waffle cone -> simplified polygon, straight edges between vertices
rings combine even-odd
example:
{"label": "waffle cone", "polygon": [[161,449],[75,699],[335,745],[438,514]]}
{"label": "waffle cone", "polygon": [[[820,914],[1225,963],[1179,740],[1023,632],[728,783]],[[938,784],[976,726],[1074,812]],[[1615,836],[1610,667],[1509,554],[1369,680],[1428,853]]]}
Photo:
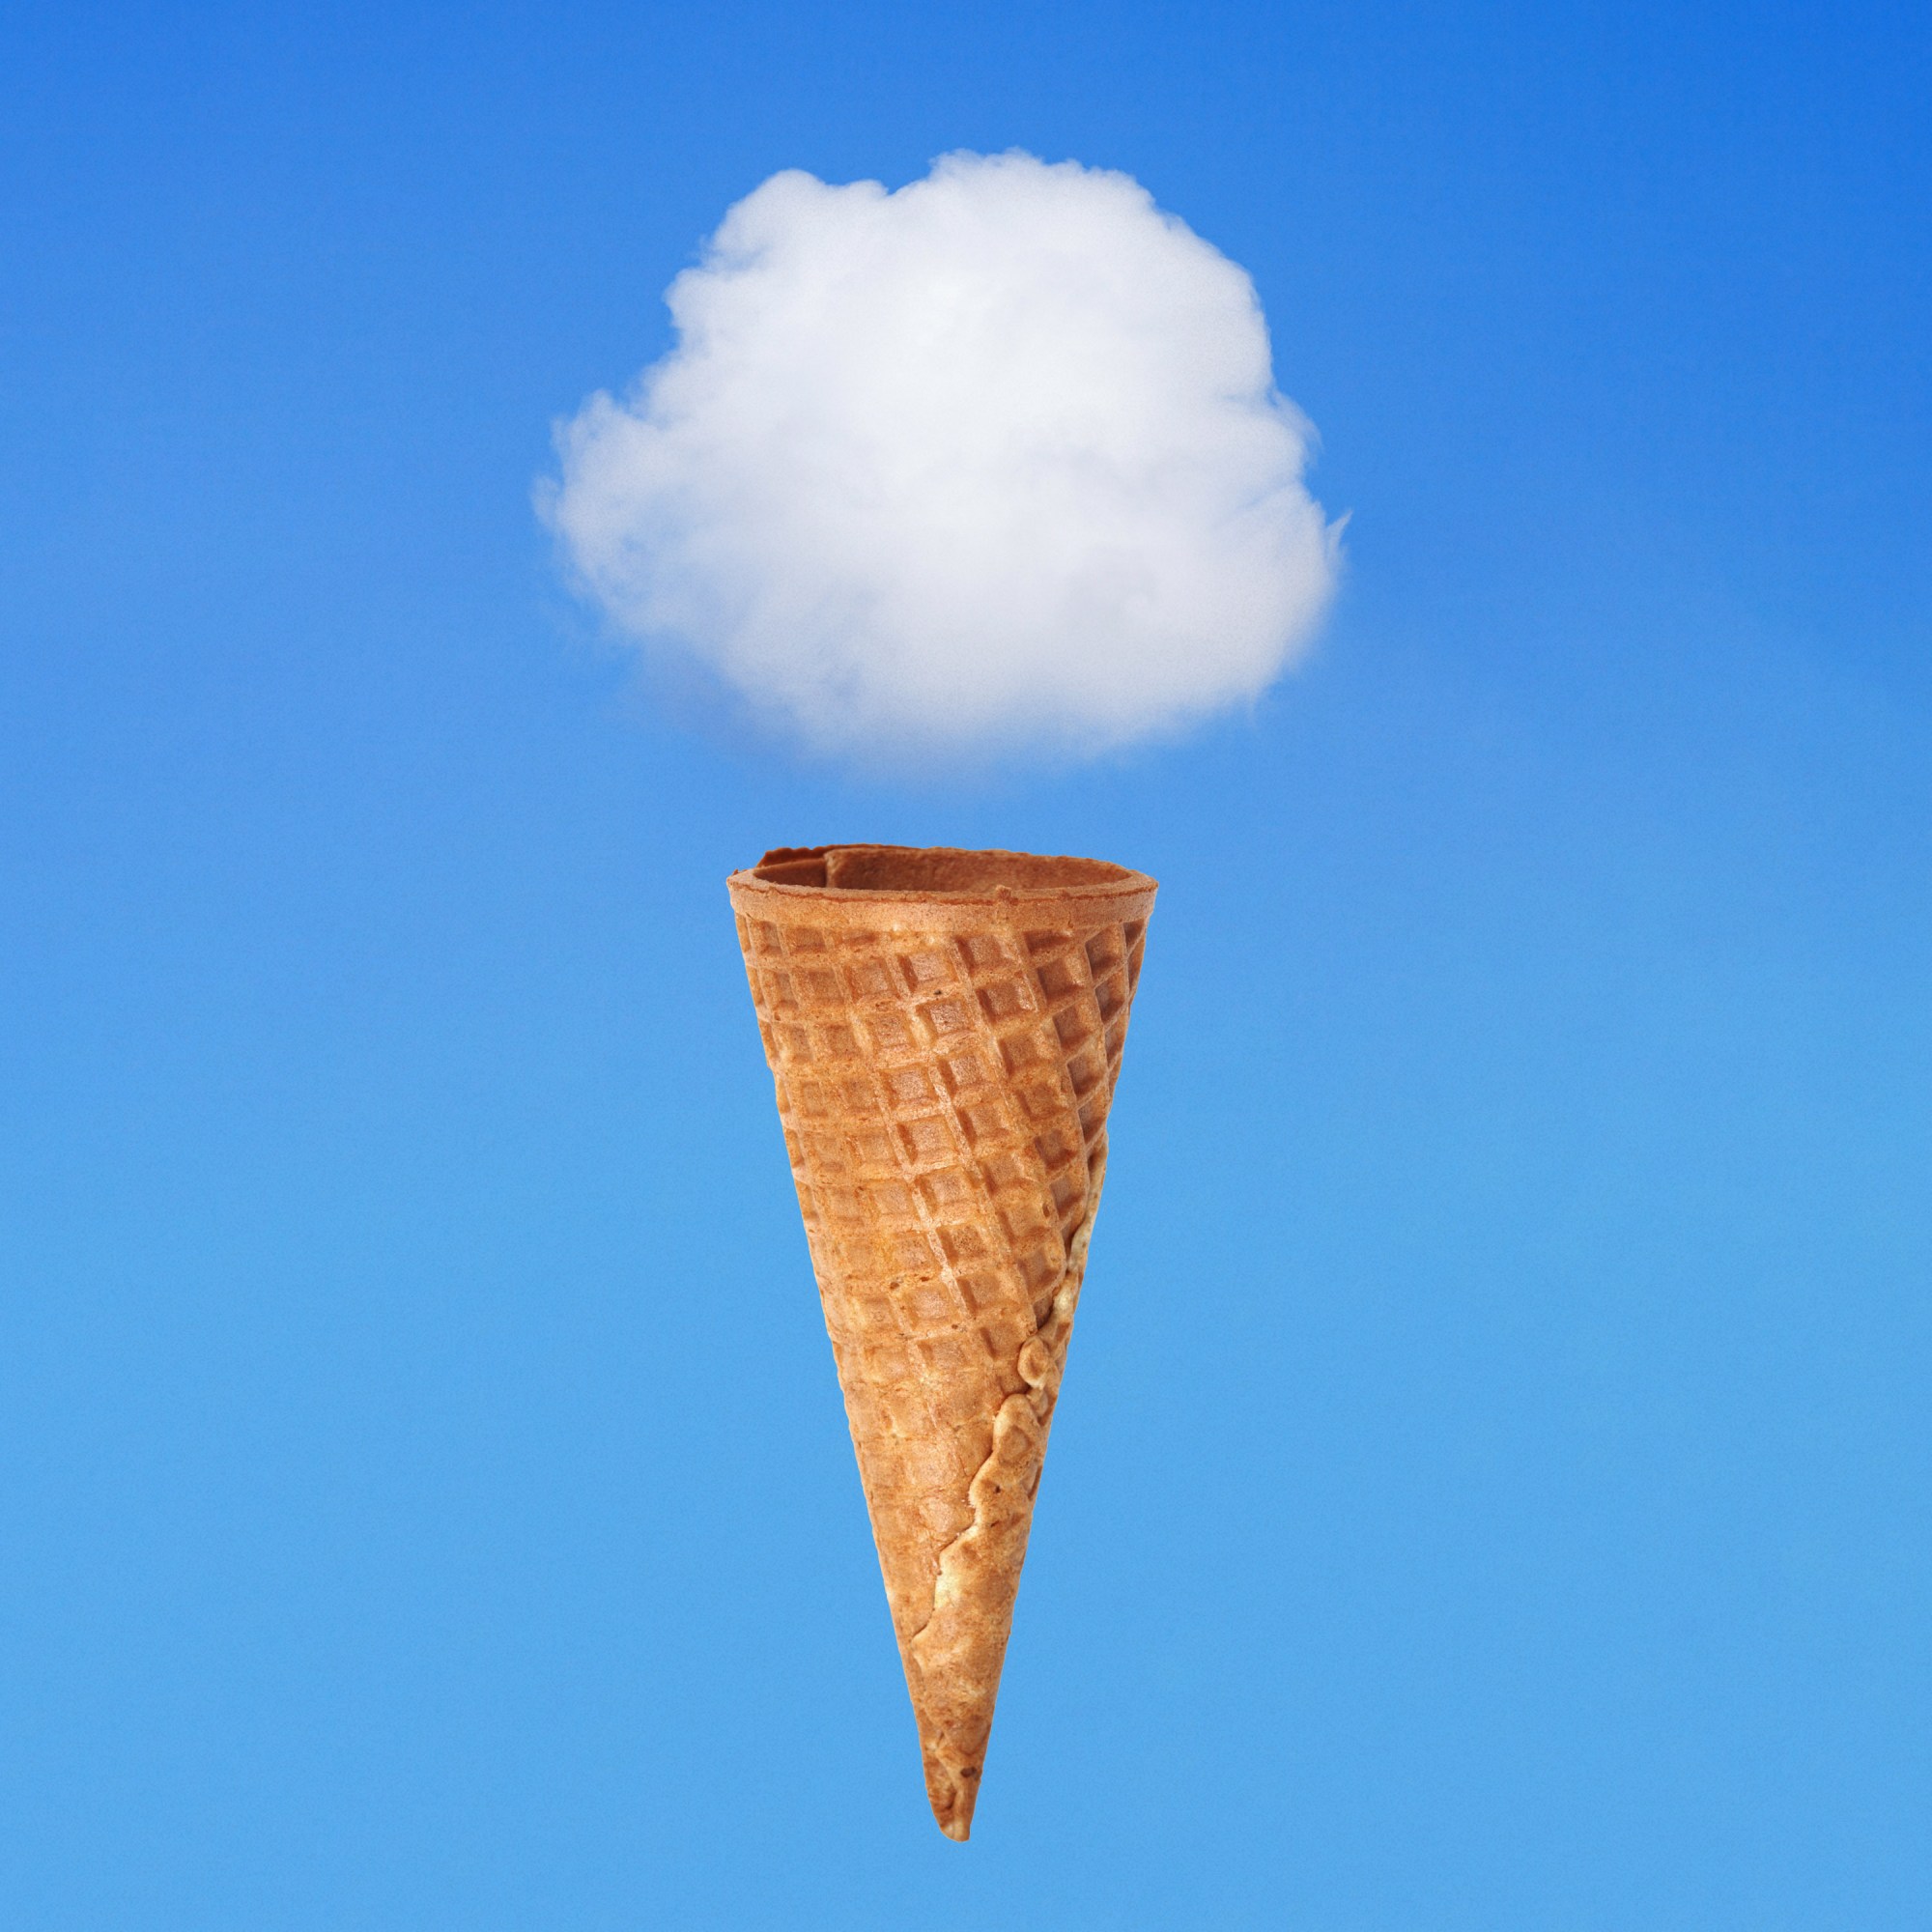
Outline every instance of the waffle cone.
{"label": "waffle cone", "polygon": [[1099,861],[856,845],[773,852],[728,884],[915,1715],[933,1813],[949,1837],[968,1837],[1047,1441],[1106,1161],[1106,1126],[1155,885],[1143,875]]}

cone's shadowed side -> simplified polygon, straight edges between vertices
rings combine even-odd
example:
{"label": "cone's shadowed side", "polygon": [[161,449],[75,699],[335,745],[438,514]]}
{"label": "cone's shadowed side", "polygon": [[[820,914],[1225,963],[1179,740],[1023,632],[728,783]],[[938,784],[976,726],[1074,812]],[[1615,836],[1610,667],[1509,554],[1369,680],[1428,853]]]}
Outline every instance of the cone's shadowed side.
{"label": "cone's shadowed side", "polygon": [[1031,1520],[1105,1166],[1106,1125],[1156,886],[1147,876],[1098,861],[1008,853],[850,845],[775,851],[728,883],[918,1726],[932,1810],[949,1837],[968,1836]]}

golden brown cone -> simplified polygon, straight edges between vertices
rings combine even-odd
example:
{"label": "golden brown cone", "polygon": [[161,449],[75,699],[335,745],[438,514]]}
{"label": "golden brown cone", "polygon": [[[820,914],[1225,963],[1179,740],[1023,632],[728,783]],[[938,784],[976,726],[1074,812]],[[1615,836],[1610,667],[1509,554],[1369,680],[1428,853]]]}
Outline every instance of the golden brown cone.
{"label": "golden brown cone", "polygon": [[1099,862],[1005,853],[856,845],[776,850],[728,884],[921,1739],[929,1799],[943,1833],[962,1841],[969,1833],[1031,1520],[1106,1159],[1105,1129],[1155,885],[1144,875]]}

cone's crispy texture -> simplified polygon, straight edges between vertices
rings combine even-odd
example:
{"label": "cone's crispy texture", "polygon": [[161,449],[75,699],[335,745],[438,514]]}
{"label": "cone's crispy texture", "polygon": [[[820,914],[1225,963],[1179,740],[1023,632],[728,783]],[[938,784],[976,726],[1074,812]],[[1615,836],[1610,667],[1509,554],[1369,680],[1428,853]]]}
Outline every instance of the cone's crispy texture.
{"label": "cone's crispy texture", "polygon": [[968,1836],[1034,1505],[1105,1165],[1107,1121],[1155,888],[1151,878],[1102,862],[1007,853],[849,845],[775,851],[728,883],[918,1726],[932,1811],[949,1837]]}

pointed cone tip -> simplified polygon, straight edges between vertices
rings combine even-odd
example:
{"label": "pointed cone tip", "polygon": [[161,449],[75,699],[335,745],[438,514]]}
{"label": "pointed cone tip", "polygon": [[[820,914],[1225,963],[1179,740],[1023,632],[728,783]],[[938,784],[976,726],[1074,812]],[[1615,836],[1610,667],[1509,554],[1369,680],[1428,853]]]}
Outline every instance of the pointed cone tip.
{"label": "pointed cone tip", "polygon": [[926,1762],[928,1802],[936,1824],[943,1834],[955,1842],[966,1842],[969,1838],[979,1793],[977,1776],[955,1778],[943,1773],[935,1779],[935,1762],[929,1755]]}

